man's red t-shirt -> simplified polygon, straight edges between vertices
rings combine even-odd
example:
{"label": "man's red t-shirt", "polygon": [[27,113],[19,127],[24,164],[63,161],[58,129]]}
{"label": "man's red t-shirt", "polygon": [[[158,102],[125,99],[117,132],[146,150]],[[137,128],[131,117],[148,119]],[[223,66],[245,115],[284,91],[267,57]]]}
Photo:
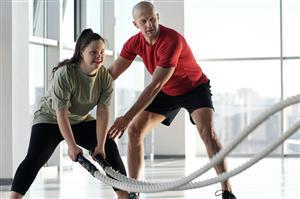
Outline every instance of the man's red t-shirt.
{"label": "man's red t-shirt", "polygon": [[131,37],[124,45],[120,55],[125,59],[133,61],[138,54],[141,57],[146,67],[152,75],[157,66],[162,67],[175,67],[175,71],[171,77],[161,90],[168,95],[175,96],[181,95],[186,93],[199,85],[199,84],[206,83],[208,79],[199,66],[196,61],[189,46],[183,36],[174,30],[160,25],[160,34],[158,39],[154,45],[148,44],[145,39],[141,32]]}

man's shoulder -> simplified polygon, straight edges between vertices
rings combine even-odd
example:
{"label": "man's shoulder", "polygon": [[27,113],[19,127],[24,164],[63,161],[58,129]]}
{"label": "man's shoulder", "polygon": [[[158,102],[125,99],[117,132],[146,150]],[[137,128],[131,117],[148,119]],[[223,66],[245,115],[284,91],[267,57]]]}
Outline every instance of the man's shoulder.
{"label": "man's shoulder", "polygon": [[164,26],[160,24],[160,30],[163,32],[165,32],[176,35],[181,35],[178,31],[173,28]]}
{"label": "man's shoulder", "polygon": [[162,36],[164,41],[167,42],[176,42],[174,41],[181,42],[183,40],[183,36],[178,32],[174,29],[170,28],[160,25],[161,36]]}

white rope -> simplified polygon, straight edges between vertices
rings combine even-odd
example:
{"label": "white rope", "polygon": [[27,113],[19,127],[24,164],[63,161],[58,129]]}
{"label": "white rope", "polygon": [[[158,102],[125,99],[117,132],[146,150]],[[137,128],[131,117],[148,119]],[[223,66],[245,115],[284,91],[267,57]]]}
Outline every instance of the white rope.
{"label": "white rope", "polygon": [[193,183],[189,183],[181,187],[176,189],[177,190],[183,190],[199,188],[227,180],[231,177],[236,175],[247,169],[262,159],[270,153],[280,145],[289,137],[293,134],[299,129],[300,129],[300,121],[299,121],[295,124],[289,129],[278,139],[260,153],[255,156],[251,159],[246,162],[242,165],[234,169],[229,172],[224,172],[226,173],[221,174],[216,177],[205,180],[198,182]]}
{"label": "white rope", "polygon": [[[294,133],[300,128],[300,120],[295,125],[283,134],[283,136],[278,139],[260,153],[255,156],[249,160],[241,166],[234,169],[229,172],[226,172],[215,177],[198,182],[192,182],[177,188],[169,189],[173,191],[178,191],[198,188],[224,181],[233,176],[238,174],[247,169],[270,153],[277,147],[286,139]],[[160,185],[159,184],[147,182],[139,181],[123,177],[119,179],[126,179],[123,181],[121,181],[110,178],[97,171],[94,174],[95,177],[106,184],[110,185],[117,188],[134,192],[151,193],[155,192],[159,192],[156,187]],[[121,173],[117,175],[122,175]],[[165,183],[160,183],[163,184]]]}
{"label": "white rope", "polygon": [[160,192],[170,190],[180,190],[197,188],[205,186],[219,182],[227,179],[232,176],[237,174],[248,168],[264,157],[285,140],[289,136],[297,130],[299,123],[292,128],[292,130],[287,131],[283,136],[274,142],[271,146],[267,148],[261,153],[256,156],[245,164],[231,171],[222,174],[217,177],[198,182],[190,182],[201,175],[218,163],[229,153],[258,126],[264,121],[272,115],[277,112],[289,106],[300,102],[300,95],[296,95],[298,96],[291,97],[274,105],[271,109],[263,114],[255,120],[234,140],[225,148],[211,158],[211,161],[201,168],[187,176],[177,180],[173,180],[169,182],[159,183],[140,181],[128,178],[115,171],[110,167],[105,168],[105,173],[106,172],[117,180],[112,179],[96,171],[94,174],[95,177],[105,183],[118,188],[130,191],[137,192],[142,192],[146,193],[153,192]]}

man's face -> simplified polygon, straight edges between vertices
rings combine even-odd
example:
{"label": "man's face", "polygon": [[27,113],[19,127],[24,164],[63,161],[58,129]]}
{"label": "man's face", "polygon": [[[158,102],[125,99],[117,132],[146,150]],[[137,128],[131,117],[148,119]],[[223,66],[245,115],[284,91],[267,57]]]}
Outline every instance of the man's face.
{"label": "man's face", "polygon": [[158,14],[157,14],[151,9],[144,8],[142,9],[138,9],[135,13],[133,24],[138,28],[139,28],[144,36],[144,37],[153,39],[157,37],[159,33],[159,20]]}

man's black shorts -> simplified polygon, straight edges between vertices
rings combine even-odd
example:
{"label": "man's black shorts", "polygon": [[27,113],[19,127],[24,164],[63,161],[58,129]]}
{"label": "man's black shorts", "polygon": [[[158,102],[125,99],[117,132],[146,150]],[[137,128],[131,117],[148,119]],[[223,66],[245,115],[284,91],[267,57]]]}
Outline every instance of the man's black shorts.
{"label": "man's black shorts", "polygon": [[210,82],[208,81],[207,83],[201,84],[197,87],[185,94],[178,96],[170,96],[160,91],[149,106],[144,110],[151,112],[160,114],[165,116],[166,118],[162,123],[165,125],[169,126],[181,108],[185,108],[189,113],[191,122],[195,124],[191,116],[192,112],[197,109],[205,107],[213,108],[212,98],[211,100],[212,94],[210,88]]}

